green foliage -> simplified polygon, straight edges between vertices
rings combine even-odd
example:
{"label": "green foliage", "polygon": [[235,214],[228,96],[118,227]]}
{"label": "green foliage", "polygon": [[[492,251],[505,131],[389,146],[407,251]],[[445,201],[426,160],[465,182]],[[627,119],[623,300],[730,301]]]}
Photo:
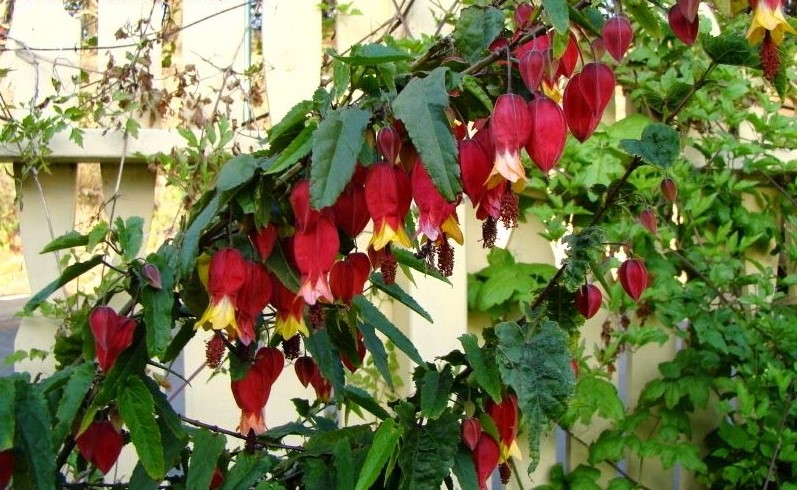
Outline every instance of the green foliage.
{"label": "green foliage", "polygon": [[164,478],[166,468],[164,459],[162,439],[158,425],[155,419],[155,412],[153,399],[144,382],[137,376],[132,376],[127,378],[126,386],[119,394],[118,400],[120,413],[130,430],[131,440],[136,449],[142,464],[151,478],[157,480]]}
{"label": "green foliage", "polygon": [[453,466],[459,440],[460,429],[457,417],[450,410],[446,410],[437,419],[429,419],[423,424],[412,424],[402,436],[402,443],[397,460],[401,473],[400,489],[439,489],[445,477]]}
{"label": "green foliage", "polygon": [[643,131],[641,140],[635,140],[625,139],[620,141],[619,147],[630,154],[635,155],[650,164],[665,169],[671,166],[675,161],[680,151],[680,136],[675,130],[664,124],[655,123],[647,126]]}
{"label": "green foliage", "polygon": [[186,484],[187,488],[202,488],[209,487],[214,471],[217,467],[217,463],[221,454],[224,450],[226,442],[226,438],[222,435],[213,433],[207,430],[201,429],[196,431],[192,439],[194,447],[188,471],[188,476]]}
{"label": "green foliage", "polygon": [[468,62],[474,62],[484,55],[488,47],[502,30],[504,26],[504,13],[493,7],[482,8],[473,6],[463,9],[460,13],[454,33],[454,42],[455,46]]}

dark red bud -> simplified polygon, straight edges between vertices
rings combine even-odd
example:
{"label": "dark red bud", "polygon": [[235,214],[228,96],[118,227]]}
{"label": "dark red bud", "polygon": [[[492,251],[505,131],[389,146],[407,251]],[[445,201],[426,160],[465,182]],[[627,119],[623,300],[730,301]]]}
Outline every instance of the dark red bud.
{"label": "dark red bud", "polygon": [[618,271],[618,276],[622,286],[626,293],[634,299],[634,301],[638,301],[648,284],[648,274],[644,262],[638,259],[627,259],[620,267]]}
{"label": "dark red bud", "polygon": [[92,423],[75,441],[82,456],[89,462],[96,466],[103,474],[107,474],[114,465],[118,458],[124,443],[123,438],[111,422],[106,421]]}
{"label": "dark red bud", "polygon": [[675,36],[685,44],[690,46],[693,45],[696,39],[699,28],[699,17],[695,16],[692,22],[685,16],[681,8],[676,4],[671,7],[668,13],[668,22]]}
{"label": "dark red bud", "polygon": [[661,182],[660,186],[660,190],[664,198],[668,201],[672,203],[676,201],[678,192],[677,187],[675,183],[672,179],[668,178],[664,178]]}
{"label": "dark red bud", "polygon": [[467,417],[462,421],[461,428],[461,437],[466,446],[472,451],[474,451],[479,440],[482,430],[481,425],[478,419],[473,417]]}
{"label": "dark red bud", "polygon": [[162,282],[161,275],[159,269],[155,265],[147,263],[143,265],[141,270],[142,276],[147,284],[151,287],[158,290],[162,289]]}
{"label": "dark red bud", "polygon": [[587,319],[591,318],[599,311],[602,301],[602,294],[596,286],[592,284],[585,284],[575,293],[575,301],[576,309]]}
{"label": "dark red bud", "polygon": [[641,211],[639,218],[639,222],[651,233],[655,235],[657,232],[657,222],[656,217],[653,211],[649,208]]}
{"label": "dark red bud", "polygon": [[308,356],[304,356],[296,359],[294,366],[295,372],[301,384],[305,387],[309,385],[314,376],[318,375],[319,371],[318,367],[312,358]]}
{"label": "dark red bud", "polygon": [[531,17],[532,12],[533,8],[529,3],[525,3],[525,2],[518,5],[515,10],[513,16],[514,22],[516,29],[521,29],[525,28]]}
{"label": "dark red bud", "polygon": [[401,141],[398,132],[391,126],[382,127],[377,134],[377,145],[380,151],[388,162],[392,165],[395,164],[397,158],[401,147]]}
{"label": "dark red bud", "polygon": [[602,36],[606,49],[617,62],[621,61],[625,55],[631,43],[633,36],[632,28],[628,19],[624,16],[617,16],[607,20],[602,29]]}

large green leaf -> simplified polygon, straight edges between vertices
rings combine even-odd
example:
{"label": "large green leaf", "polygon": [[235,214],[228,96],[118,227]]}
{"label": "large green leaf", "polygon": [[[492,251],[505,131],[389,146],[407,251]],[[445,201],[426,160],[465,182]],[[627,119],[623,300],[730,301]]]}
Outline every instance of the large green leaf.
{"label": "large green leaf", "polygon": [[220,490],[247,490],[271,468],[271,460],[261,454],[250,454],[242,451],[237,457],[235,467],[234,465],[226,475]]}
{"label": "large green leaf", "polygon": [[354,490],[356,472],[354,458],[350,440],[346,439],[341,439],[335,445],[333,449],[333,463],[335,471],[335,477],[336,483],[335,488],[342,490]]}
{"label": "large green leaf", "polygon": [[643,131],[641,140],[624,139],[620,141],[619,148],[630,154],[639,156],[648,163],[665,169],[671,166],[675,161],[680,151],[680,137],[677,131],[664,124],[658,123],[654,123],[647,126]]}
{"label": "large green leaf", "polygon": [[501,399],[501,380],[499,371],[495,359],[494,352],[491,351],[487,356],[485,350],[479,347],[477,337],[472,334],[464,334],[458,338],[462,344],[468,362],[473,370],[474,376],[477,382],[490,396],[496,403],[500,403]]}
{"label": "large green leaf", "polygon": [[53,281],[40,291],[33,296],[24,306],[24,313],[29,314],[36,310],[47,298],[57,290],[65,285],[74,279],[102,263],[104,257],[97,255],[84,262],[78,262],[67,267],[57,279]]}
{"label": "large green leaf", "polygon": [[373,359],[376,367],[378,371],[390,388],[394,389],[392,378],[392,374],[389,365],[388,356],[382,341],[376,333],[373,325],[369,323],[358,322],[358,328],[362,334],[363,338],[363,343]]}
{"label": "large green leaf", "polygon": [[567,338],[555,322],[545,321],[538,326],[528,323],[522,325],[512,322],[503,323],[496,326],[495,331],[498,338],[498,362],[503,381],[513,389],[518,397],[518,404],[529,434],[530,458],[529,472],[533,471],[539,461],[539,448],[540,436],[548,424],[559,419],[566,409],[566,404],[574,389],[574,375],[569,365],[570,357]]}
{"label": "large green leaf", "polygon": [[308,351],[316,362],[324,378],[330,381],[333,387],[334,395],[336,400],[341,400],[345,382],[343,369],[339,354],[331,340],[327,331],[323,329],[314,332],[304,340],[305,345]]}
{"label": "large green leaf", "polygon": [[186,485],[186,489],[200,489],[209,488],[219,457],[225,447],[226,441],[226,436],[219,434],[215,434],[207,430],[202,429],[195,432],[194,436],[192,437],[194,449],[190,460]]}
{"label": "large green leaf", "polygon": [[386,419],[381,424],[375,433],[374,440],[368,451],[364,464],[360,472],[355,488],[355,490],[367,490],[374,484],[382,471],[382,469],[395,451],[403,430],[401,426],[396,426],[394,420],[390,419]]}
{"label": "large green leaf", "polygon": [[502,11],[493,7],[486,8],[475,6],[465,8],[461,11],[454,31],[454,45],[470,64],[479,59],[486,51],[489,46],[502,30],[504,26],[504,16]]}
{"label": "large green leaf", "polygon": [[56,238],[45,246],[41,251],[40,254],[42,254],[59,250],[88,245],[89,239],[88,235],[79,233],[78,231],[72,230],[63,235]]}
{"label": "large green leaf", "polygon": [[362,295],[358,295],[353,300],[353,305],[357,307],[364,321],[370,324],[392,341],[394,345],[407,355],[411,360],[420,366],[424,366],[424,360],[408,337],[390,322],[384,314],[380,311]]}
{"label": "large green leaf", "polygon": [[0,391],[3,395],[0,398],[0,451],[4,451],[13,447],[15,428],[15,379],[10,377],[0,377]]}
{"label": "large green leaf", "polygon": [[405,434],[402,440],[402,445],[398,458],[398,463],[401,469],[401,476],[400,489],[408,489],[417,490],[424,489],[435,490],[440,488],[444,479],[451,471],[459,444],[460,428],[458,418],[450,410],[446,410],[439,418],[427,421],[426,425],[414,425]]}
{"label": "large green leaf", "polygon": [[76,367],[72,372],[67,383],[64,387],[62,395],[56,411],[56,422],[52,432],[52,441],[53,447],[60,447],[67,435],[71,432],[74,420],[88,392],[93,380],[95,372],[93,364],[87,363],[83,363]]}
{"label": "large green leaf", "polygon": [[364,132],[372,114],[369,111],[353,107],[347,107],[332,111],[320,124],[314,138],[311,170],[310,177],[310,196],[312,206],[317,209],[330,206],[336,202],[339,196],[352,177],[357,163],[357,159],[364,142]]}
{"label": "large green leaf", "polygon": [[162,479],[165,475],[164,450],[160,430],[155,418],[155,412],[153,399],[148,389],[142,380],[138,376],[127,377],[125,388],[119,394],[118,401],[119,411],[130,432],[130,436],[140,461],[151,478],[155,480]]}
{"label": "large green leaf", "polygon": [[147,262],[157,267],[160,273],[162,286],[160,290],[149,286],[142,287],[141,296],[141,303],[143,307],[147,349],[151,357],[163,357],[171,339],[171,332],[173,325],[172,311],[174,304],[174,293],[176,262],[176,250],[169,244],[163,244],[157,254],[150,254],[147,258]]}
{"label": "large green leaf", "polygon": [[715,63],[756,68],[760,68],[760,57],[756,49],[750,45],[745,38],[737,34],[727,34],[715,37],[708,34],[703,34],[700,39],[704,50],[712,59]]}
{"label": "large green leaf", "polygon": [[420,402],[421,414],[430,418],[435,419],[445,410],[448,403],[454,381],[450,365],[445,365],[442,371],[432,370],[428,370],[421,379],[419,388],[420,394]]}
{"label": "large green leaf", "polygon": [[318,125],[316,121],[310,120],[306,125],[282,151],[265,171],[265,174],[277,174],[292,166],[311,152],[314,138]]}
{"label": "large green leaf", "polygon": [[217,176],[216,183],[216,189],[221,192],[229,191],[247,182],[253,177],[258,166],[258,162],[256,158],[250,154],[246,153],[234,157],[225,163],[220,170]]}
{"label": "large green leaf", "polygon": [[376,401],[370,393],[358,387],[350,385],[346,385],[345,388],[345,398],[350,401],[363,408],[378,418],[383,420],[388,418],[389,416],[388,412]]}
{"label": "large green leaf", "polygon": [[179,271],[182,276],[188,276],[195,266],[196,258],[201,235],[205,229],[211,222],[223,205],[226,200],[221,193],[212,191],[209,198],[202,208],[192,216],[185,231],[181,234],[180,250]]}
{"label": "large green leaf", "polygon": [[461,445],[455,457],[455,463],[453,469],[453,471],[462,490],[479,490],[478,477],[476,471],[472,453]]}
{"label": "large green leaf", "polygon": [[452,133],[445,111],[449,104],[445,81],[446,67],[433,70],[425,79],[413,78],[396,98],[393,102],[394,115],[403,122],[414,145],[417,149],[426,170],[443,197],[449,201],[454,201],[461,188],[456,142]]}
{"label": "large green leaf", "polygon": [[301,278],[288,262],[284,251],[280,243],[276,243],[266,263],[267,268],[275,275],[285,287],[294,292],[299,290],[301,283]]}
{"label": "large green leaf", "polygon": [[269,155],[273,155],[283,150],[305,126],[305,122],[308,114],[315,106],[314,102],[310,100],[305,100],[298,103],[290,109],[288,113],[276,124],[267,132],[269,149],[265,152]]}
{"label": "large green leaf", "polygon": [[56,455],[51,442],[49,411],[45,399],[37,386],[29,384],[24,379],[16,379],[14,407],[16,421],[15,446],[24,458],[24,463],[17,463],[14,477],[15,485],[21,488],[34,488],[38,490],[44,490],[55,489]]}
{"label": "large green leaf", "polygon": [[568,31],[570,22],[569,17],[569,10],[567,0],[542,0],[542,4],[545,12],[554,28],[560,33],[564,33]]}
{"label": "large green leaf", "polygon": [[384,282],[382,274],[379,272],[373,272],[370,278],[372,284],[378,289],[386,293],[390,296],[414,311],[419,315],[431,323],[433,323],[433,320],[430,314],[411,296],[404,291],[398,284],[394,283],[389,285]]}

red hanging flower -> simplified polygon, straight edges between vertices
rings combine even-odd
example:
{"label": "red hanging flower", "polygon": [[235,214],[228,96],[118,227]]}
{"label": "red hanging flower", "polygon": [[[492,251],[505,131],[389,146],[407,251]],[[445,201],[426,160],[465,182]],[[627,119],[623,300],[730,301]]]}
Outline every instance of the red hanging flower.
{"label": "red hanging flower", "polygon": [[464,139],[458,142],[459,152],[459,159],[460,173],[464,191],[470,200],[474,208],[478,206],[486,191],[485,183],[490,173],[491,167],[491,160],[479,142],[475,139]]}
{"label": "red hanging flower", "polygon": [[107,421],[94,422],[81,434],[75,440],[76,444],[83,458],[97,467],[103,474],[107,474],[117,461],[120,453],[124,444],[124,441],[121,435],[111,422]]}
{"label": "red hanging flower", "polygon": [[196,322],[195,329],[200,328],[218,330],[226,330],[229,336],[237,339],[241,334],[237,324],[235,311],[238,294],[246,281],[247,274],[245,262],[240,252],[232,247],[217,251],[211,260],[209,269],[208,288],[210,295],[210,303],[200,319]]}
{"label": "red hanging flower", "polygon": [[252,262],[246,262],[246,280],[238,295],[236,304],[237,308],[236,319],[239,328],[241,341],[245,346],[257,338],[254,328],[254,322],[257,315],[261,313],[268,304],[272,295],[273,289],[270,277],[266,269],[258,263]]}
{"label": "red hanging flower", "polygon": [[362,293],[371,270],[371,265],[367,255],[363,253],[359,252],[350,254],[342,260],[337,262],[333,265],[329,275],[329,282],[331,291],[333,296],[347,304],[351,303],[354,296]]}
{"label": "red hanging flower", "polygon": [[284,358],[282,352],[276,348],[264,347],[257,352],[254,362],[243,378],[231,382],[232,392],[237,405],[242,411],[241,421],[239,427],[240,434],[246,435],[252,430],[257,434],[263,433],[266,429],[263,411],[270,395],[271,387],[280,374],[284,366]]}
{"label": "red hanging flower", "polygon": [[567,124],[562,111],[558,104],[549,98],[542,96],[534,99],[528,106],[530,118],[530,129],[529,138],[525,147],[528,154],[537,167],[545,173],[551,170],[558,162],[564,150],[567,134]]}
{"label": "red hanging flower", "polygon": [[421,162],[419,162],[413,167],[411,179],[412,194],[419,210],[418,234],[422,234],[432,241],[436,241],[446,236],[450,237],[462,245],[464,242],[463,235],[458,223],[456,212],[456,203],[447,202],[439,192]]}
{"label": "red hanging flower", "polygon": [[272,298],[272,303],[276,310],[275,328],[274,332],[286,340],[293,338],[298,332],[309,337],[309,333],[303,317],[303,312],[305,307],[305,303],[302,297],[295,294],[282,284],[279,280],[273,281],[274,290]]}
{"label": "red hanging flower", "polygon": [[107,373],[114,364],[119,354],[131,345],[136,326],[136,322],[132,319],[118,314],[111,308],[107,306],[100,306],[93,309],[89,316],[89,326],[93,334],[95,349],[100,367],[103,372]]}
{"label": "red hanging flower", "polygon": [[251,234],[251,239],[255,246],[262,261],[266,261],[269,257],[272,251],[278,237],[278,228],[272,222],[267,225],[257,230]]}
{"label": "red hanging flower", "polygon": [[497,426],[500,437],[500,462],[506,461],[511,453],[520,453],[515,441],[519,425],[519,417],[517,397],[513,394],[509,394],[497,405],[491,398],[487,403],[486,410]]}
{"label": "red hanging flower", "polygon": [[525,183],[526,179],[525,171],[519,157],[519,149],[524,146],[528,138],[530,127],[530,119],[526,102],[520,95],[512,94],[502,94],[496,101],[490,121],[490,129],[495,150],[495,157],[494,164],[487,182],[487,187],[491,188],[497,186],[503,178],[514,184],[518,182]]}
{"label": "red hanging flower", "polygon": [[0,451],[0,489],[5,489],[8,485],[12,477],[15,463],[15,460],[13,448]]}
{"label": "red hanging flower", "polygon": [[388,163],[376,163],[370,167],[365,184],[365,192],[366,204],[374,224],[374,233],[370,243],[376,250],[380,250],[391,242],[395,242],[410,248],[411,243],[404,228],[404,219],[411,206],[412,196],[410,180],[406,173],[395,166]]}
{"label": "red hanging flower", "polygon": [[480,490],[487,490],[486,481],[498,465],[501,451],[497,442],[489,435],[483,431],[480,436],[477,444],[472,454],[477,474],[477,478]]}
{"label": "red hanging flower", "polygon": [[334,301],[327,279],[327,275],[334,263],[340,247],[337,229],[330,218],[322,216],[303,230],[297,230],[293,243],[294,256],[297,267],[302,275],[302,282],[299,293],[308,305],[314,305],[318,299],[322,298],[329,302]]}
{"label": "red hanging flower", "polygon": [[361,332],[358,329],[356,332],[355,338],[357,346],[357,359],[351,359],[345,354],[341,353],[341,360],[345,367],[353,374],[359,367],[361,365],[367,351],[363,341]]}
{"label": "red hanging flower", "polygon": [[349,237],[354,238],[358,236],[366,227],[370,218],[366,203],[364,184],[352,180],[344,189],[336,202],[332,207],[335,217],[335,222]]}

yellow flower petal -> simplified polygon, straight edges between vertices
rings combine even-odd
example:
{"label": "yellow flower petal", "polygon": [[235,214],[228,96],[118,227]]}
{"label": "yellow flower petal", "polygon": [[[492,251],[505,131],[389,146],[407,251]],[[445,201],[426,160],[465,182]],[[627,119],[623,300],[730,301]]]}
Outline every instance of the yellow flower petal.
{"label": "yellow flower petal", "polygon": [[454,240],[461,245],[464,243],[464,239],[463,234],[459,225],[453,215],[447,218],[442,225],[441,228],[446,234]]}
{"label": "yellow flower petal", "polygon": [[310,335],[302,317],[298,318],[288,315],[290,316],[284,317],[278,316],[275,325],[275,333],[279,334],[284,339],[290,339],[298,333],[300,333],[306,337]]}
{"label": "yellow flower petal", "polygon": [[224,296],[219,302],[210,304],[195,325],[194,329],[202,328],[206,330],[210,329],[217,330],[226,330],[233,336],[239,335],[239,331],[235,316],[235,308],[228,296]]}
{"label": "yellow flower petal", "polygon": [[397,229],[394,229],[385,221],[380,229],[375,231],[370,241],[370,245],[373,246],[374,250],[380,250],[385,247],[388,243],[393,242],[397,243],[407,248],[411,248],[411,242],[404,229],[400,224]]}

